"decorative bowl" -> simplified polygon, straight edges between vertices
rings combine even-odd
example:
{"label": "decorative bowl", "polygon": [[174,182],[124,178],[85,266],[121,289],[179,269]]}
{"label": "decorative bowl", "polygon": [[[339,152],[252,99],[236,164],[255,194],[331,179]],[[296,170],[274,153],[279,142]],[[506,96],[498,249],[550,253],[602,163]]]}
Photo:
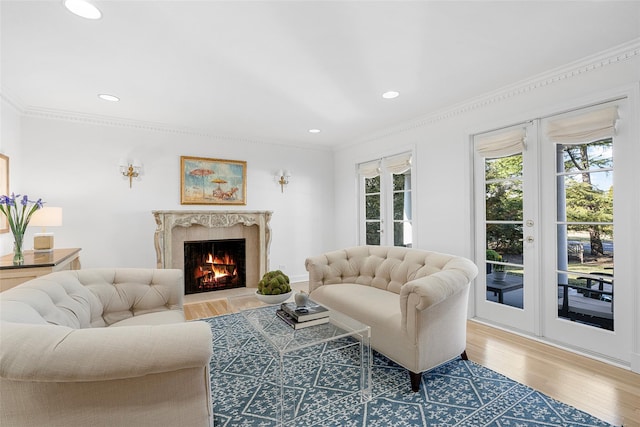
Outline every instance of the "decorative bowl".
{"label": "decorative bowl", "polygon": [[261,294],[256,290],[255,294],[258,299],[263,302],[267,304],[279,304],[285,301],[290,298],[293,293],[293,290],[289,292],[284,294],[272,295],[265,295]]}

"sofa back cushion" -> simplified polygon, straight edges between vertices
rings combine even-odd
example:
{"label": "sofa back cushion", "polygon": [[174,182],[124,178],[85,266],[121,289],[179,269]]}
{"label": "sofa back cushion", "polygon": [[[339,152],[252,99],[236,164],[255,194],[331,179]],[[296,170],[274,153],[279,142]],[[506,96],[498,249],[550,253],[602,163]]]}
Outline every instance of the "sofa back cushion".
{"label": "sofa back cushion", "polygon": [[169,269],[165,270],[151,269],[123,268],[125,269],[93,269],[56,272],[31,280],[0,294],[0,319],[4,321],[23,323],[48,324],[67,326],[72,328],[103,327],[137,315],[167,310],[178,310],[182,309],[183,291],[183,278],[181,270]]}
{"label": "sofa back cushion", "polygon": [[65,326],[76,329],[90,327],[95,320],[95,313],[101,313],[102,305],[97,296],[79,282],[76,277],[67,274],[53,273],[29,281],[6,291],[0,293],[0,316],[1,320],[15,323],[50,324]]}
{"label": "sofa back cushion", "polygon": [[148,313],[169,310],[182,310],[184,288],[182,271],[175,269],[150,269],[126,268],[124,269],[96,269],[80,270],[76,272],[79,281],[88,289],[99,298],[102,305],[101,319],[94,318],[91,323],[104,321],[108,325],[118,322],[131,317]]}
{"label": "sofa back cushion", "polygon": [[358,246],[330,252],[307,259],[306,265],[309,272],[309,280],[310,292],[320,285],[342,283],[353,283],[370,286],[400,294],[401,287],[406,283],[415,279],[433,274],[453,266],[449,263],[458,257],[450,255],[418,249],[399,247],[371,246]]}

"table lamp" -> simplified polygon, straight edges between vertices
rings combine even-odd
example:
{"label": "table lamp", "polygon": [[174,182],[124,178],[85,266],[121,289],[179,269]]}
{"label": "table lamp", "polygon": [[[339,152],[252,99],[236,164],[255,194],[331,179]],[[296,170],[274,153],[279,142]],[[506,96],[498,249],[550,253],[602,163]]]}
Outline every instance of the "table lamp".
{"label": "table lamp", "polygon": [[54,238],[53,233],[47,232],[45,227],[62,226],[62,208],[58,207],[43,207],[35,212],[30,220],[29,225],[40,226],[42,227],[42,232],[34,234],[34,252],[49,252],[53,251],[54,243]]}

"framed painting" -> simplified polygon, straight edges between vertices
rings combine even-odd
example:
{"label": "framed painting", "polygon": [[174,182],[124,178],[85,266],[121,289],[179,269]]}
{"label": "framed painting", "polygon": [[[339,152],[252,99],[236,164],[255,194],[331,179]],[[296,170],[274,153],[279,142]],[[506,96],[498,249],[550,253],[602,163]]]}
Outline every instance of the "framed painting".
{"label": "framed painting", "polygon": [[[4,155],[0,154],[0,195],[9,195],[9,157]],[[9,226],[8,221],[5,215],[0,214],[0,233],[5,233],[9,232]]]}
{"label": "framed painting", "polygon": [[229,205],[246,205],[246,161],[240,161],[195,157],[181,156],[181,204],[188,205],[196,204]]}

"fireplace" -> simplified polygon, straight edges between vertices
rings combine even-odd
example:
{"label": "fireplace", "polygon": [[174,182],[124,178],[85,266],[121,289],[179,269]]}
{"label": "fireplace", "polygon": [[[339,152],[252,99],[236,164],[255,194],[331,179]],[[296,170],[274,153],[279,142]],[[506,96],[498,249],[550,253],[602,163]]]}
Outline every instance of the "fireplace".
{"label": "fireplace", "polygon": [[[257,288],[261,276],[268,271],[269,261],[269,249],[271,233],[269,224],[272,212],[268,211],[218,211],[214,210],[190,211],[153,211],[157,226],[154,238],[158,268],[173,268],[183,270],[185,279],[185,294],[187,294],[188,281],[193,277],[193,267],[185,266],[186,258],[185,253],[186,247],[185,242],[215,242],[219,241],[244,239],[245,243],[244,256],[244,280],[237,279],[243,283],[239,285],[249,288]],[[202,294],[195,294],[190,297],[205,296]]]}
{"label": "fireplace", "polygon": [[222,240],[192,241],[184,241],[184,248],[185,294],[190,294],[242,287],[246,287],[246,270],[245,239],[226,239]]}

